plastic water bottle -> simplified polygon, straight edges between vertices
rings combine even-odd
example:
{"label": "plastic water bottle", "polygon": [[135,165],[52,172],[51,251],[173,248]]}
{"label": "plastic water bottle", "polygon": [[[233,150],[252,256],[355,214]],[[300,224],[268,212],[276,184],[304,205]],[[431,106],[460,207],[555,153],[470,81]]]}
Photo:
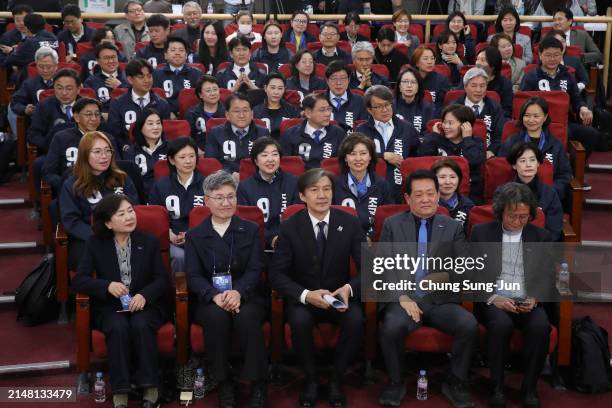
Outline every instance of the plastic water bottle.
{"label": "plastic water bottle", "polygon": [[525,12],[524,7],[524,0],[516,0],[515,4],[515,8],[517,12],[520,16],[524,15]]}
{"label": "plastic water bottle", "polygon": [[314,9],[312,5],[311,4],[307,4],[304,9],[305,12],[310,15],[314,14]]}
{"label": "plastic water bottle", "polygon": [[199,399],[204,398],[205,394],[205,380],[204,373],[202,368],[198,368],[196,372],[196,377],[195,375],[193,391],[194,398]]}
{"label": "plastic water bottle", "polygon": [[417,400],[423,401],[428,399],[428,381],[426,375],[426,370],[420,370],[419,377],[417,383],[417,394],[416,396]]}
{"label": "plastic water bottle", "polygon": [[570,278],[569,274],[568,265],[566,262],[562,262],[564,263],[561,263],[560,268],[558,279],[558,288],[561,294],[565,294],[569,293],[569,283]]}
{"label": "plastic water bottle", "polygon": [[102,372],[97,372],[96,376],[96,380],[94,386],[94,398],[96,403],[104,403],[106,400],[106,388]]}
{"label": "plastic water bottle", "polygon": [[207,14],[214,14],[214,7],[212,3],[213,2],[209,2],[207,6]]}

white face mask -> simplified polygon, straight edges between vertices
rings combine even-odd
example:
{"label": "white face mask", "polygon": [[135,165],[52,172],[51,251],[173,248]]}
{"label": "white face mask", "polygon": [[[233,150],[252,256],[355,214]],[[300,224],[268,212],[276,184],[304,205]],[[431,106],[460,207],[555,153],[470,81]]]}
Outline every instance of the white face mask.
{"label": "white face mask", "polygon": [[238,30],[241,34],[246,35],[250,34],[252,30],[252,25],[250,24],[238,24]]}

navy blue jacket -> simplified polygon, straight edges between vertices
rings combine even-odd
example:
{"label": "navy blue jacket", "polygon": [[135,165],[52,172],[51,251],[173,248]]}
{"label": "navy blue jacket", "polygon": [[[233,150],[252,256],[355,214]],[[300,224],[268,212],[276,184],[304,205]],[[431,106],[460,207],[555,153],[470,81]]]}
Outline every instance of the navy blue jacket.
{"label": "navy blue jacket", "polygon": [[356,209],[363,231],[366,235],[371,237],[373,234],[374,217],[378,206],[395,203],[389,184],[384,178],[378,176],[374,173],[369,173],[369,176],[371,184],[365,195],[360,198],[355,195],[349,188],[348,177],[348,173],[343,173],[339,176],[335,177],[334,186],[333,204],[351,207]]}
{"label": "navy blue jacket", "polygon": [[[88,76],[93,74],[94,68],[97,64],[96,58],[94,52],[92,51],[81,56],[79,60],[80,60],[82,79],[84,82],[88,77]],[[128,62],[126,57],[121,50],[118,54],[118,58],[119,62]]]}
{"label": "navy blue jacket", "polygon": [[[384,140],[375,126],[374,120],[371,116],[368,121],[357,128],[356,131],[363,133],[374,140],[377,154],[382,157],[386,151],[397,154],[404,158],[416,156],[419,143],[419,135],[410,123],[396,117],[392,118],[394,129],[387,145],[384,145]],[[394,202],[399,203],[403,202],[403,180],[400,169],[387,162],[387,174],[386,179],[391,189]]]}
{"label": "navy blue jacket", "polygon": [[[31,118],[31,122],[30,126],[27,130],[27,139],[28,143],[35,145],[43,152],[47,152],[50,143],[54,134],[60,131],[75,125],[74,119],[70,119],[62,112],[59,100],[54,96],[49,96],[37,105]],[[81,97],[77,96],[77,100]]]}
{"label": "navy blue jacket", "polygon": [[[237,77],[233,70],[235,64],[231,63],[225,68],[220,70],[216,73],[216,77],[220,84],[220,86],[225,88],[230,89],[236,84]],[[259,68],[253,63],[249,63],[249,67],[250,71],[247,78],[251,79],[258,88],[262,88],[264,84],[267,75],[265,71]],[[247,86],[243,84],[239,90],[243,91],[247,89]]]}
{"label": "navy blue jacket", "polygon": [[241,302],[252,302],[265,304],[265,298],[259,293],[262,267],[261,255],[262,249],[258,227],[255,223],[234,216],[225,234],[221,238],[212,226],[212,217],[208,217],[199,225],[189,230],[186,235],[185,246],[185,263],[187,279],[189,290],[199,302],[210,303],[215,295],[221,293],[211,285],[213,273],[226,273],[229,268],[232,278],[232,289],[238,291],[241,296]]}
{"label": "navy blue jacket", "polygon": [[153,67],[155,69],[158,65],[166,63],[165,57],[164,48],[159,48],[155,47],[151,42],[146,47],[142,48],[135,53],[135,58],[139,58],[147,60]]}
{"label": "navy blue jacket", "polygon": [[[436,65],[446,65],[450,70],[450,83],[452,87],[457,87],[461,81],[460,70],[459,65],[453,63],[449,63],[444,60],[438,55],[436,58]],[[460,57],[464,65],[466,64],[465,59]]]}
{"label": "navy blue jacket", "polygon": [[[105,85],[105,81],[109,77],[104,74],[99,66],[94,66],[94,73],[87,78],[84,83],[84,87],[93,89],[96,92],[97,98],[103,105],[102,112],[108,112],[110,106],[111,94],[113,89]],[[118,69],[117,74],[117,78],[122,82],[118,87],[126,88],[130,86],[123,70]]]}
{"label": "navy blue jacket", "polygon": [[[373,71],[372,70],[370,80],[372,85],[382,85],[390,87],[390,83],[388,78],[382,76]],[[351,73],[349,87],[351,89],[359,89],[360,82],[355,71]]]}
{"label": "navy blue jacket", "polygon": [[42,30],[31,37],[27,37],[19,47],[15,51],[8,55],[4,63],[6,67],[14,66],[23,67],[34,61],[34,57],[36,52],[40,47],[45,46],[50,47],[57,51],[59,47],[57,37],[52,33],[46,31],[46,30]]}
{"label": "navy blue jacket", "polygon": [[547,73],[542,70],[541,66],[529,72],[524,76],[520,86],[520,90],[525,91],[563,91],[569,94],[570,99],[570,103],[576,113],[580,111],[580,107],[587,106],[581,96],[574,78],[565,65],[559,65],[557,74],[554,78],[550,77]]}
{"label": "navy blue jacket", "polygon": [[435,133],[429,133],[425,138],[418,150],[418,156],[462,156],[468,161],[470,170],[470,198],[474,201],[479,203],[482,199],[482,185],[481,166],[485,159],[485,150],[483,141],[477,137],[465,137],[462,142],[455,144],[442,135]]}
{"label": "navy blue jacket", "polygon": [[169,65],[164,65],[166,66],[156,68],[153,73],[154,86],[164,90],[167,102],[169,103],[171,112],[179,113],[178,98],[179,92],[183,89],[195,88],[196,85],[202,73],[201,71],[193,67],[186,65],[184,65],[180,71],[175,74]]}
{"label": "navy blue jacket", "polygon": [[589,77],[584,65],[578,57],[570,56],[566,54],[563,58],[563,64],[566,66],[571,67],[575,69],[575,78],[577,83],[583,83],[586,87],[589,83]]}
{"label": "navy blue jacket", "polygon": [[[75,193],[73,187],[75,182],[75,178],[72,174],[64,182],[59,195],[60,219],[66,231],[69,235],[85,241],[92,235],[91,224],[91,215],[94,207],[101,199],[107,195],[115,193],[122,193],[128,196],[134,203],[138,203],[138,195],[135,187],[131,179],[127,176],[123,187],[118,187],[112,190],[103,187],[96,195],[86,198]],[[96,178],[102,185],[105,172]]]}
{"label": "navy blue jacket", "polygon": [[269,131],[272,137],[278,140],[280,136],[280,125],[283,119],[294,118],[300,118],[300,110],[296,107],[282,100],[281,101],[281,108],[279,109],[272,110],[267,107],[267,102],[265,99],[264,102],[254,108],[254,117],[263,120],[266,124]]}
{"label": "navy blue jacket", "polygon": [[267,64],[269,72],[278,72],[278,68],[283,64],[289,63],[293,55],[294,55],[292,51],[287,48],[280,48],[278,53],[274,54],[269,53],[268,50],[261,47],[254,51],[251,57],[251,62],[256,62],[263,63]]}
{"label": "navy blue jacket", "polygon": [[458,202],[455,206],[451,208],[449,204],[440,198],[439,203],[440,206],[446,208],[449,212],[449,216],[454,219],[462,223],[465,235],[468,232],[469,216],[470,209],[475,206],[474,202],[470,198],[457,193]]}
{"label": "navy blue jacket", "polygon": [[352,59],[351,55],[347,53],[342,49],[340,47],[336,47],[336,53],[330,57],[323,55],[322,48],[318,50],[314,53],[314,57],[315,63],[323,64],[327,66],[331,62],[335,60],[340,60],[347,64],[352,64]]}
{"label": "navy blue jacket", "polygon": [[[132,91],[130,87],[127,93],[117,98],[112,100],[109,108],[108,125],[109,132],[116,137],[118,145],[124,150],[126,145],[129,144],[129,128],[136,120],[137,116],[142,110],[139,105],[132,100]],[[162,119],[170,119],[170,107],[166,101],[150,91],[150,102],[146,107],[156,109],[160,114]]]}
{"label": "navy blue jacket", "polygon": [[299,92],[304,96],[309,94],[317,90],[327,90],[327,83],[322,78],[318,77],[313,74],[309,79],[309,88],[307,89],[303,88],[300,83],[299,78],[293,76],[287,79],[287,89],[291,90],[295,90]]}
{"label": "navy blue jacket", "polygon": [[170,228],[176,234],[189,230],[189,215],[192,209],[204,205],[203,177],[198,171],[194,171],[191,184],[186,189],[179,183],[176,172],[172,173],[155,181],[148,195],[148,204],[153,205],[161,205],[167,209],[170,217]]}
{"label": "navy blue jacket", "polygon": [[206,137],[205,150],[205,156],[215,158],[220,161],[224,169],[230,172],[239,172],[240,162],[241,159],[250,157],[250,152],[254,141],[258,138],[269,135],[268,129],[256,125],[253,121],[249,127],[248,133],[239,140],[237,135],[233,131],[229,121],[223,125],[216,127],[209,131]]}
{"label": "navy blue jacket", "polygon": [[13,95],[11,101],[11,108],[16,115],[25,115],[25,109],[28,104],[37,105],[39,101],[39,95],[44,90],[53,88],[52,79],[51,81],[51,85],[46,85],[41,76],[37,75],[27,79],[21,83],[17,91]]}
{"label": "navy blue jacket", "polygon": [[290,127],[280,139],[283,155],[290,156],[300,155],[305,164],[306,169],[320,167],[320,160],[331,157],[336,157],[338,149],[342,141],[346,137],[346,132],[339,127],[334,125],[330,125],[325,128],[326,134],[324,138],[317,144],[314,139],[305,133],[306,121],[299,126]]}
{"label": "navy blue jacket", "polygon": [[148,194],[154,182],[154,176],[153,171],[156,162],[160,160],[167,160],[167,143],[162,134],[162,142],[151,155],[143,149],[143,147],[135,143],[130,146],[124,153],[124,159],[135,162],[138,166],[140,170],[144,186],[145,192]]}
{"label": "navy blue jacket", "polygon": [[333,109],[331,119],[336,121],[339,125],[347,131],[351,131],[353,128],[354,122],[358,120],[368,120],[369,114],[366,109],[363,97],[353,93],[349,90],[347,90],[347,94],[348,100],[337,109],[335,101],[333,101],[334,97],[329,90],[326,92],[326,96]]}
{"label": "navy blue jacket", "polygon": [[280,217],[284,210],[290,205],[300,203],[297,187],[297,176],[282,171],[278,171],[271,183],[265,181],[257,170],[250,178],[240,182],[237,192],[239,205],[257,206],[264,213],[266,246],[270,247],[273,238],[279,234],[280,224]]}
{"label": "navy blue jacket", "polygon": [[225,118],[225,108],[220,101],[217,106],[217,111],[212,114],[204,111],[202,104],[195,105],[186,112],[185,119],[189,122],[191,129],[191,136],[196,142],[198,146],[201,150],[204,150],[206,131],[206,122],[211,118]]}
{"label": "navy blue jacket", "polygon": [[[540,181],[537,176],[527,185],[528,185],[538,200],[538,207],[540,207],[544,213],[545,217],[545,229],[549,231],[553,241],[559,241],[561,238],[563,226],[563,208],[560,200],[555,188]],[[520,179],[516,176],[515,181],[521,183]]]}
{"label": "navy blue jacket", "polygon": [[497,75],[493,80],[489,81],[487,86],[487,90],[497,92],[500,97],[500,103],[507,118],[511,118],[512,116],[513,95],[514,95],[512,82],[509,79],[502,75]]}
{"label": "navy blue jacket", "polygon": [[[69,175],[68,171],[71,170],[76,161],[78,153],[78,146],[83,134],[76,125],[58,132],[52,137],[42,170],[42,179],[53,187],[53,191],[59,191],[64,180]],[[114,137],[105,132],[105,134],[111,142],[113,150],[119,152]]]}
{"label": "navy blue jacket", "polygon": [[422,140],[426,130],[426,126],[429,120],[435,118],[435,104],[422,100],[415,100],[409,104],[406,103],[403,98],[399,97],[394,100],[394,108],[395,116],[406,121],[411,122],[414,128],[419,134],[419,138]]}
{"label": "navy blue jacket", "polygon": [[13,30],[5,32],[0,36],[0,44],[4,45],[11,46],[21,43],[25,38],[20,31],[16,28],[13,29]]}
{"label": "navy blue jacket", "polygon": [[[496,156],[500,148],[503,128],[508,119],[505,115],[502,107],[487,96],[485,96],[483,109],[479,113],[478,119],[482,119],[486,126],[486,148],[496,154]],[[465,95],[460,98],[450,103],[452,104],[465,105],[466,96]]]}
{"label": "navy blue jacket", "polygon": [[[545,160],[549,161],[553,167],[553,174],[554,186],[561,201],[563,201],[566,195],[570,180],[572,179],[572,169],[564,147],[559,140],[554,137],[548,131],[544,131],[544,136],[545,140],[541,150]],[[512,147],[517,143],[521,143],[526,141],[530,141],[529,138],[525,139],[525,133],[518,133],[511,136],[501,145],[498,156],[507,157]]]}
{"label": "navy blue jacket", "polygon": [[[302,35],[300,45],[300,49],[307,49],[307,44],[309,43],[319,41],[314,37],[309,32],[305,31]],[[283,33],[283,38],[286,43],[293,43],[295,46],[295,37],[293,31],[290,26],[284,34]]]}
{"label": "navy blue jacket", "polygon": [[444,98],[447,92],[451,89],[451,85],[448,79],[444,76],[436,72],[432,71],[423,79],[423,83],[424,89],[430,91],[432,96],[432,100],[436,107],[435,113],[435,118],[439,116],[442,110],[443,106]]}
{"label": "navy blue jacket", "polygon": [[77,43],[86,43],[90,42],[94,32],[94,29],[90,28],[90,27],[83,23],[83,34],[79,40],[75,41],[71,33],[67,30],[63,30],[58,33],[57,38],[59,41],[64,43],[66,47],[66,51],[67,55],[72,54],[76,54]]}

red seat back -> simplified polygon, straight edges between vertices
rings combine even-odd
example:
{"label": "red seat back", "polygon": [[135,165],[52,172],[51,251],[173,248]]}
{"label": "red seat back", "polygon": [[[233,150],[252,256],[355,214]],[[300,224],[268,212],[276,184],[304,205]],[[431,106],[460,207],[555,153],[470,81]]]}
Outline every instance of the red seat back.
{"label": "red seat back", "polygon": [[170,271],[169,254],[170,245],[168,232],[169,230],[169,216],[167,210],[163,206],[153,205],[136,205],[134,208],[137,219],[137,230],[148,233],[156,237],[159,242],[160,250],[166,271]]}
{"label": "red seat back", "polygon": [[[300,156],[281,156],[280,168],[284,171],[299,177],[305,170],[305,166],[303,161]],[[240,180],[244,180],[251,176],[255,173],[256,167],[252,162],[250,158],[243,158],[240,162],[239,175],[240,173]]]}
{"label": "red seat back", "polygon": [[291,118],[287,119],[283,119],[281,122],[280,127],[280,136],[282,137],[283,134],[290,128],[296,126],[301,125],[304,120],[304,118]]}
{"label": "red seat back", "polygon": [[450,78],[451,74],[450,68],[447,65],[437,64],[435,65],[434,66],[433,71],[447,78]]}
{"label": "red seat back", "polygon": [[[358,34],[363,36],[367,38],[368,42],[371,38],[371,29],[369,24],[367,23],[361,23],[359,27]],[[340,33],[345,32],[346,32],[346,28],[344,24],[339,24],[338,29],[339,27]]]}
{"label": "red seat back", "polygon": [[533,96],[539,96],[545,99],[549,106],[549,115],[552,121],[563,124],[566,127],[568,123],[569,108],[570,99],[568,94],[563,91],[517,91],[514,96],[513,105],[512,118],[516,120],[519,116],[521,107],[527,99]]}
{"label": "red seat back", "polygon": [[[482,205],[480,206],[475,206],[470,210],[468,224],[468,235],[470,234],[473,226],[483,223],[491,222],[496,220],[492,210],[492,205]],[[530,223],[540,228],[544,228],[545,224],[545,216],[541,208],[538,207],[536,216],[534,220],[530,221]]]}
{"label": "red seat back", "polygon": [[[416,170],[422,169],[429,170],[435,161],[445,156],[424,156],[420,157],[409,157],[403,160],[400,169],[403,179],[405,180],[407,176]],[[447,156],[448,157],[456,161],[462,172],[462,182],[459,188],[460,193],[463,195],[469,195],[470,186],[469,183],[470,175],[468,162],[464,157],[456,156]]]}
{"label": "red seat back", "polygon": [[190,137],[191,133],[191,129],[188,121],[184,120],[179,120],[163,119],[163,131],[167,140],[173,140],[180,137]]}
{"label": "red seat back", "polygon": [[287,102],[297,107],[300,107],[303,96],[301,93],[296,90],[288,90],[290,89],[286,90],[283,96],[283,99]]}
{"label": "red seat back", "polygon": [[184,118],[187,111],[194,106],[199,104],[200,101],[197,96],[194,88],[187,88],[181,90],[178,95],[179,115],[180,118]]}

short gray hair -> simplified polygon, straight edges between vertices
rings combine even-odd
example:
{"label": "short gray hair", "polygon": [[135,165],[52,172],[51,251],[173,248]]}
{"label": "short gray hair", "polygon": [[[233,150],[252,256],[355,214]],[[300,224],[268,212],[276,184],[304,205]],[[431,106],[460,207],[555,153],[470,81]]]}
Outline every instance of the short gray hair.
{"label": "short gray hair", "polygon": [[371,108],[371,103],[372,97],[375,96],[388,102],[393,103],[393,94],[387,86],[383,85],[373,85],[365,91],[364,102],[366,107]]}
{"label": "short gray hair", "polygon": [[505,209],[509,206],[515,206],[519,204],[524,204],[528,206],[530,210],[530,221],[536,218],[538,204],[535,196],[531,189],[525,184],[514,182],[509,182],[499,187],[498,187],[493,196],[492,201],[492,210],[496,219],[501,222]]}
{"label": "short gray hair", "polygon": [[45,46],[41,46],[36,52],[34,58],[35,61],[39,61],[39,60],[50,56],[53,60],[54,64],[58,64],[59,60],[57,52],[53,49],[49,47]]}
{"label": "short gray hair", "polygon": [[199,13],[202,14],[202,9],[199,3],[194,1],[189,1],[185,3],[184,2],[182,9],[182,13],[184,14],[186,6],[187,7],[192,7],[197,9],[201,12]]}
{"label": "short gray hair", "polygon": [[210,192],[220,189],[223,185],[230,185],[235,191],[237,188],[237,183],[234,178],[231,174],[224,170],[219,170],[206,177],[203,183],[203,190],[205,195],[209,195]]}
{"label": "short gray hair", "polygon": [[487,73],[484,69],[477,67],[473,67],[468,70],[465,74],[463,78],[463,83],[465,87],[469,82],[471,80],[477,77],[482,77],[486,80],[488,81],[489,77]]}
{"label": "short gray hair", "polygon": [[352,50],[351,54],[353,59],[355,59],[357,53],[362,51],[366,51],[370,53],[374,58],[375,54],[375,51],[373,46],[370,42],[364,41],[359,41],[357,42],[356,42],[352,49]]}

